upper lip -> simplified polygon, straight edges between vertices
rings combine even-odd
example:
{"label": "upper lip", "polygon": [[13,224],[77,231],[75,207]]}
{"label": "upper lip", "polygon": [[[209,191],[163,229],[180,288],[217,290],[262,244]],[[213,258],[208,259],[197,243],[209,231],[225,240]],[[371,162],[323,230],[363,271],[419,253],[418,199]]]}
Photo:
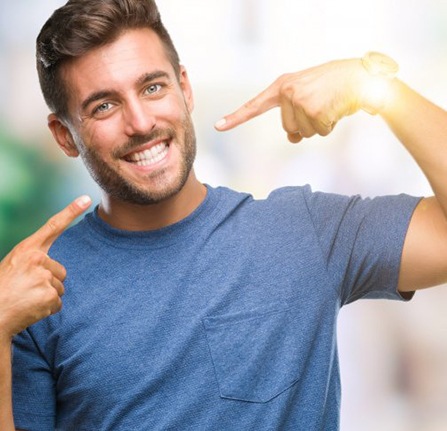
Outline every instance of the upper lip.
{"label": "upper lip", "polygon": [[157,139],[149,142],[145,144],[140,145],[140,146],[132,148],[132,150],[128,151],[122,155],[121,154],[120,158],[127,159],[133,155],[133,154],[142,152],[148,150],[161,143],[165,143],[169,144],[169,138],[159,138]]}

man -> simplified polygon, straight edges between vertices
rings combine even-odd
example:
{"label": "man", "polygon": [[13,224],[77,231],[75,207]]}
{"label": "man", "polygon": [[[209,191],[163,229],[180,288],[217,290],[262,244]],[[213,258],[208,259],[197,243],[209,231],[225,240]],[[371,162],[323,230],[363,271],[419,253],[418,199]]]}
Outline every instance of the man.
{"label": "man", "polygon": [[[256,201],[249,195],[203,185],[194,175],[195,137],[190,115],[194,106],[190,82],[152,0],[71,0],[49,19],[38,38],[37,57],[41,87],[50,110],[48,124],[58,145],[70,158],[80,156],[104,193],[100,205],[76,226],[61,233],[91,202],[82,196],[13,250],[0,265],[1,306],[0,391],[2,430],[338,430],[339,422],[340,385],[335,337],[336,319],[340,306],[363,297],[409,298],[414,290],[439,284],[447,280],[447,198],[445,148],[447,114],[387,73],[387,57],[335,61],[301,72],[282,76],[257,97],[215,125],[224,131],[279,105],[289,141],[296,142],[316,134],[327,135],[341,118],[359,110],[378,111],[422,168],[436,195],[422,200],[406,196],[360,199],[312,192],[307,186],[275,190],[267,199]],[[374,100],[365,89],[375,80],[389,85],[388,101]],[[14,338],[13,401],[11,394],[10,341]],[[379,75],[371,68],[378,63]]]}

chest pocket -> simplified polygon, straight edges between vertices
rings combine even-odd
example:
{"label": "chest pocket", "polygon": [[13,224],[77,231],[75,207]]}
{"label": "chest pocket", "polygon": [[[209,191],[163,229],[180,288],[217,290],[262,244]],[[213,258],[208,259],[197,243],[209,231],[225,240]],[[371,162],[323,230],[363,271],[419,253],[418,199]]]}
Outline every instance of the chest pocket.
{"label": "chest pocket", "polygon": [[296,309],[291,308],[285,310],[265,312],[253,312],[226,316],[210,317],[203,319],[221,398],[260,403],[266,403],[291,387],[299,380],[303,369],[309,359],[306,353],[310,351],[314,331],[307,331],[308,322],[302,320]]}

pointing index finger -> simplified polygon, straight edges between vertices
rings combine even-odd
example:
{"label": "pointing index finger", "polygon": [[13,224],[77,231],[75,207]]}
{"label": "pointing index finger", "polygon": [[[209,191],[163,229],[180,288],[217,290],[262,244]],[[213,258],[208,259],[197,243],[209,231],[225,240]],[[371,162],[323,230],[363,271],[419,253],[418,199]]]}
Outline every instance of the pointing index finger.
{"label": "pointing index finger", "polygon": [[91,200],[89,196],[82,196],[76,199],[61,211],[53,216],[38,230],[26,240],[27,244],[35,247],[45,252],[47,252],[55,240],[65,231],[68,226],[90,206]]}
{"label": "pointing index finger", "polygon": [[219,131],[227,131],[260,115],[275,107],[279,106],[280,104],[279,88],[281,84],[280,79],[279,79],[255,97],[243,105],[238,109],[215,123],[215,128]]}

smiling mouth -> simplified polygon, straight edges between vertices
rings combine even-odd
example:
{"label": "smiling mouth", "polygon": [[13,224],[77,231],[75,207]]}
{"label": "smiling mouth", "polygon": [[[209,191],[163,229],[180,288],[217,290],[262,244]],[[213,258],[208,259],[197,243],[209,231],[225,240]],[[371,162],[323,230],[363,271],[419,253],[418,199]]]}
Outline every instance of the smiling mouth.
{"label": "smiling mouth", "polygon": [[167,156],[169,149],[169,143],[164,141],[148,149],[132,153],[125,157],[126,161],[136,164],[138,166],[149,166],[157,163],[163,159]]}

